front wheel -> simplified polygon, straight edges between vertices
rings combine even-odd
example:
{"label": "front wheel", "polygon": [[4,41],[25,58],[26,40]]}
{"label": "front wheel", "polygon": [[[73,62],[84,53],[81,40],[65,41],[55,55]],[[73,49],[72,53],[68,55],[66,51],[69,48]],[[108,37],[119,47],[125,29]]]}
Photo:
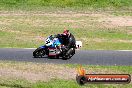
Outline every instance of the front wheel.
{"label": "front wheel", "polygon": [[43,57],[45,54],[46,53],[44,49],[42,48],[37,48],[33,53],[34,58]]}

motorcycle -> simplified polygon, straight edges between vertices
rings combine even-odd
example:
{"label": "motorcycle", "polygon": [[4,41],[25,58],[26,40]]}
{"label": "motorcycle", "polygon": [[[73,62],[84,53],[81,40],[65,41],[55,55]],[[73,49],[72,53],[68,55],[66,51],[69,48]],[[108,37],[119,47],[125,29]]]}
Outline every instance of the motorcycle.
{"label": "motorcycle", "polygon": [[61,58],[65,60],[70,59],[75,53],[75,49],[79,48],[83,45],[79,42],[81,41],[76,41],[76,46],[75,44],[76,48],[74,48],[74,47],[69,49],[68,52],[66,49],[65,51],[65,46],[63,45],[62,44],[59,39],[55,37],[52,35],[50,35],[45,41],[45,45],[41,46],[34,51],[33,54],[34,58],[37,58],[42,57],[46,55],[50,58]]}

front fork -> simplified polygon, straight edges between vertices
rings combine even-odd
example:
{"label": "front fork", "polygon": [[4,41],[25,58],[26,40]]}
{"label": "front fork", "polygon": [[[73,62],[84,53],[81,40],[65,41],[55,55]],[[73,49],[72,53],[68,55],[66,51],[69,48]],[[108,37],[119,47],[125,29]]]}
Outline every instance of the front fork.
{"label": "front fork", "polygon": [[45,54],[48,55],[49,53],[48,47],[44,45],[39,47],[45,50]]}

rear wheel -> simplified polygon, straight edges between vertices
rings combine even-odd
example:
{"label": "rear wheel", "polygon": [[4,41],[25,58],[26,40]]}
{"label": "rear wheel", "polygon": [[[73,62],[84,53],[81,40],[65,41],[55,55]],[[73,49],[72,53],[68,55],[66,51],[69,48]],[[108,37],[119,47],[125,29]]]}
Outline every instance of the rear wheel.
{"label": "rear wheel", "polygon": [[63,56],[62,59],[65,60],[70,59],[70,56]]}
{"label": "rear wheel", "polygon": [[33,53],[34,58],[36,58],[43,57],[45,54],[45,50],[41,48],[37,48]]}

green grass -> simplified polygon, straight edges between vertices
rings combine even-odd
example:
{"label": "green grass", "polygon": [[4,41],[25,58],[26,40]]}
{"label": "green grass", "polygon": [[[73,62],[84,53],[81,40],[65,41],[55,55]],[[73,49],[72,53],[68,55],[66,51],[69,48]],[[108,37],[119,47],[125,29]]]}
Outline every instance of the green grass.
{"label": "green grass", "polygon": [[[93,73],[97,73],[96,72],[97,71],[99,74],[100,73],[104,72],[105,74],[105,70],[109,70],[107,72],[109,73],[113,71],[116,71],[120,73],[128,74],[132,74],[132,69],[131,71],[132,67],[132,66],[107,66],[93,65],[82,65],[84,64],[80,65],[87,71],[88,74],[89,72],[92,68]],[[64,66],[67,66],[71,68],[77,68],[81,66],[77,64],[64,64]],[[100,70],[99,72],[97,70]],[[101,69],[102,69],[103,70],[101,70]],[[95,72],[94,72],[94,71],[95,71]]]}
{"label": "green grass", "polygon": [[[25,12],[19,12],[15,11],[12,13],[13,12],[8,12],[3,15],[0,16],[1,23],[0,26],[0,47],[22,48],[36,48],[39,46],[44,44],[44,39],[48,36],[52,34],[55,34],[62,33],[65,26],[67,28],[75,35],[76,40],[81,40],[83,43],[83,48],[81,49],[88,49],[93,50],[97,49],[114,50],[118,50],[127,49],[131,50],[132,48],[131,44],[132,44],[131,40],[132,36],[131,31],[131,26],[127,26],[115,27],[110,28],[106,26],[106,28],[103,24],[103,22],[97,22],[103,17],[95,16],[96,17],[90,15],[93,14],[91,13],[86,15],[78,15],[82,13],[78,13],[74,14],[74,12],[73,12],[66,14],[65,15],[65,11],[60,12],[60,14],[54,13],[50,14],[49,11],[47,14],[35,11],[33,12],[23,11]],[[93,13],[94,15],[95,14],[97,13]]]}
{"label": "green grass", "polygon": [[[75,76],[71,78],[65,79],[66,77],[76,73],[77,72],[73,73],[73,71],[77,71],[77,68],[81,65],[77,64],[50,64],[40,63],[26,62],[8,61],[0,61],[0,70],[5,72],[1,72],[0,80],[0,87],[3,88],[92,88],[90,87],[95,88],[131,88],[132,84],[132,83],[128,84],[87,84],[83,86],[78,85],[76,81]],[[132,66],[108,66],[90,65],[82,65],[82,66],[86,71],[86,73],[91,74],[124,74],[128,74],[132,75]],[[37,79],[36,76],[32,75],[35,73],[39,78],[39,76],[41,71],[46,79],[46,76],[51,77],[50,80],[42,81],[43,77],[42,76],[40,80],[33,81],[32,79],[27,80],[28,77],[29,79],[29,75],[24,79],[22,75],[26,74],[25,73],[29,74],[35,78],[33,79]],[[61,76],[62,75],[64,74],[61,71],[63,69],[65,69],[64,72],[65,74],[65,70],[67,71],[67,76]],[[53,75],[49,74],[48,73],[50,69],[54,73]],[[71,72],[70,74],[71,70],[73,70],[72,73]],[[60,72],[59,74],[56,73]],[[12,73],[16,72],[15,73],[15,74]],[[18,72],[19,74],[19,75],[17,74]],[[62,77],[60,78],[59,76],[60,76]],[[6,74],[3,74],[4,73]],[[53,78],[54,77],[56,78]]]}
{"label": "green grass", "polygon": [[[112,25],[113,24],[105,25],[112,22],[111,21],[106,19],[105,21],[100,20],[108,17],[112,15],[113,16],[112,20],[115,17],[119,17],[123,18],[123,16],[131,16],[132,6],[132,0],[1,0],[0,3],[0,12],[1,10],[0,19],[0,47],[5,48],[5,47],[18,48],[36,48],[44,43],[44,39],[51,34],[55,34],[62,33],[64,27],[68,28],[75,36],[77,40],[81,40],[83,43],[83,48],[81,49],[99,50],[97,49],[108,50],[118,50],[127,49],[131,50],[132,48],[131,44],[132,34],[131,32],[132,26],[124,26],[114,27],[116,26],[108,27]],[[121,22],[124,21],[123,19]],[[97,16],[100,15],[102,16]]]}
{"label": "green grass", "polygon": [[[101,18],[105,15],[105,17],[111,15],[115,17],[132,16],[131,12],[132,8],[132,0],[0,0],[0,12],[1,10],[0,19],[0,48],[10,47],[13,48],[28,48],[37,47],[44,44],[44,39],[51,34],[55,34],[62,33],[64,27],[68,28],[75,36],[77,40],[81,40],[83,43],[83,49],[98,50],[98,49],[113,50],[122,50],[126,49],[131,50],[132,48],[132,41],[131,43],[132,35],[132,26],[123,26],[117,27],[113,26],[111,27],[103,25],[104,21],[99,22]],[[127,85],[121,84],[88,84],[83,86],[79,86],[74,79],[69,79],[67,80],[58,78],[52,79],[46,82],[42,81],[32,82],[32,80],[28,80],[19,78],[20,77],[13,78],[6,75],[0,78],[0,87],[3,88],[131,88],[132,84],[125,84]],[[57,73],[54,76],[58,75],[57,71],[63,71],[63,68],[67,68],[71,70],[75,70],[78,66],[78,64],[53,65],[53,66],[49,65],[24,62],[25,63],[15,62],[0,62],[0,67],[6,71],[5,69],[11,70],[13,72],[14,70],[19,72],[20,74],[26,72],[30,72],[34,74],[38,74],[39,72],[43,72],[44,76],[47,72],[53,73],[51,72]],[[113,73],[132,74],[132,66],[108,66],[82,65],[87,71],[87,73]],[[101,14],[101,16],[90,16],[93,14]],[[111,21],[104,20],[109,23]],[[47,70],[50,66],[51,70]],[[84,15],[78,15],[82,13]]]}
{"label": "green grass", "polygon": [[41,10],[45,8],[69,8],[80,9],[95,8],[95,9],[100,8],[121,8],[119,9],[124,8],[128,8],[132,6],[132,1],[130,0],[80,0],[82,1],[78,0],[1,0],[0,3],[1,3],[0,5],[0,9],[13,10],[11,9],[16,10],[16,9],[19,10]]}
{"label": "green grass", "polygon": [[68,80],[70,81],[64,80],[53,80],[51,81],[46,83],[40,82],[37,83],[33,85],[33,88],[131,88],[132,85],[131,84],[127,84],[123,85],[125,84],[119,84],[121,85],[115,84],[116,85],[112,84],[113,85],[107,84],[87,84],[83,86],[79,86],[76,82],[75,80]]}
{"label": "green grass", "polygon": [[0,88],[1,87],[2,88],[72,88],[70,87],[75,88],[92,88],[90,87],[95,88],[131,88],[132,85],[130,84],[86,84],[82,86],[78,85],[75,80],[69,80],[55,79],[50,80],[52,81],[44,82],[39,82],[39,81],[35,83],[30,83],[24,80],[8,80],[8,83],[6,80],[5,83],[1,84]]}
{"label": "green grass", "polygon": [[11,79],[4,77],[6,78],[0,78],[1,79],[0,86],[2,88],[30,88],[31,84],[31,83],[26,80],[22,79],[17,79],[11,78]]}

